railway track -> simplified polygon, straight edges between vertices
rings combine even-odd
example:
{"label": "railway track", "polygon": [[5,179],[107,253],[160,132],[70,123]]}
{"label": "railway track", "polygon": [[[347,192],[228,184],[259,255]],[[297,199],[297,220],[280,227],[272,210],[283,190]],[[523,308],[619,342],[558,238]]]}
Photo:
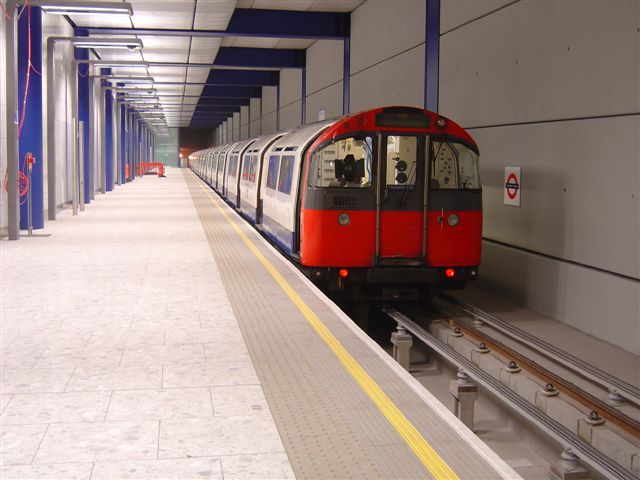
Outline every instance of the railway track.
{"label": "railway track", "polygon": [[630,384],[548,343],[524,331],[469,304],[445,294],[440,294],[439,298],[453,306],[459,308],[474,319],[478,320],[521,344],[526,346],[556,363],[560,364],[585,380],[606,390],[609,397],[613,396],[618,397],[620,401],[625,401],[640,408],[640,388]]}
{"label": "railway track", "polygon": [[[474,319],[451,318],[451,325],[457,335],[462,335],[483,349],[490,349],[505,362],[505,367],[512,361],[537,379],[545,389],[554,390],[591,412],[590,416],[594,421],[605,420],[629,436],[640,442],[640,423],[591,393],[585,392],[556,372],[551,372],[515,349],[504,344],[474,326],[474,321],[490,325],[514,341],[527,346],[547,358],[555,359],[555,355],[562,359],[561,363],[564,368],[583,378],[596,378],[595,384],[609,391],[614,388],[625,393],[625,399],[635,403],[636,388],[623,382],[548,344],[476,308],[458,301],[445,295],[444,300],[463,311]],[[415,337],[452,363],[460,368],[483,388],[503,400],[512,408],[537,426],[564,447],[569,448],[587,465],[607,478],[616,479],[639,479],[635,473],[612,459],[584,440],[576,433],[545,413],[528,400],[519,395],[494,376],[478,367],[475,363],[442,340],[431,334],[417,322],[401,312],[390,307],[382,310]]]}

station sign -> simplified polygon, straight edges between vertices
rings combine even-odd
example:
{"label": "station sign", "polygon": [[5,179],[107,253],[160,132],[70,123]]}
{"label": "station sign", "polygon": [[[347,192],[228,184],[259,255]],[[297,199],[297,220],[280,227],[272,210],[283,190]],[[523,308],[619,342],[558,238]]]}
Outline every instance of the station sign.
{"label": "station sign", "polygon": [[504,204],[507,205],[520,207],[521,203],[521,190],[522,186],[521,181],[521,167],[505,167],[504,182]]}

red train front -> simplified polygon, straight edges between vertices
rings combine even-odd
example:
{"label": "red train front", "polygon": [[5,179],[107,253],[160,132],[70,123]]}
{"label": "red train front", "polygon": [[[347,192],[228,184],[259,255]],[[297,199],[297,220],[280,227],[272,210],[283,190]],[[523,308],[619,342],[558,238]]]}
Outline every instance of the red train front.
{"label": "red train front", "polygon": [[301,180],[301,199],[299,207],[299,261],[313,280],[327,282],[336,288],[350,291],[354,298],[381,298],[385,300],[412,300],[431,294],[434,289],[458,289],[477,276],[481,255],[482,203],[478,169],[478,149],[472,138],[454,122],[429,111],[405,107],[389,107],[369,111],[342,118],[322,132],[306,152]]}

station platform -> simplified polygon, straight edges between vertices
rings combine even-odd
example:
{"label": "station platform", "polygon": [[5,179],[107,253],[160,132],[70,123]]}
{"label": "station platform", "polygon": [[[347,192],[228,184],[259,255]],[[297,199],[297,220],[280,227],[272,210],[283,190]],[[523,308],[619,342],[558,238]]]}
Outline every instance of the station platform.
{"label": "station platform", "polygon": [[102,479],[187,479],[391,478],[482,479],[516,478],[520,477],[368,337],[190,171],[169,168],[167,178],[145,177],[96,199],[78,218],[65,209],[44,233],[52,236],[1,242],[2,305],[1,340],[1,478]]}

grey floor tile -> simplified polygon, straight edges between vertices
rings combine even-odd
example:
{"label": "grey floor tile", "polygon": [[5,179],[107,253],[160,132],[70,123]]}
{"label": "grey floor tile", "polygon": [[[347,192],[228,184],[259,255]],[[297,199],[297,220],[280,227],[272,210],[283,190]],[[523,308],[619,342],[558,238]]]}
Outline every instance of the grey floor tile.
{"label": "grey floor tile", "polygon": [[34,460],[36,464],[75,462],[89,462],[115,460],[132,460],[155,459],[157,454],[158,430],[159,426],[157,421],[145,422],[111,422],[60,424],[50,425]]}
{"label": "grey floor tile", "polygon": [[50,368],[59,367],[66,368],[79,366],[83,367],[92,366],[109,366],[113,367],[118,366],[122,357],[123,349],[113,347],[69,347],[46,349],[36,362],[35,366],[39,368]]}
{"label": "grey floor tile", "polygon": [[140,366],[134,365],[135,366],[117,367],[80,367],[76,368],[65,391],[88,391],[111,390],[148,389],[157,388],[161,388],[162,370],[162,366],[158,365],[144,365]]}
{"label": "grey floor tile", "polygon": [[244,361],[251,361],[250,356],[246,345],[242,339],[231,341],[227,339],[215,342],[205,343],[205,349],[206,363],[218,363],[223,362],[227,363],[231,361],[237,362]]}
{"label": "grey floor tile", "polygon": [[275,453],[284,451],[278,432],[270,416],[262,415],[253,416],[217,417],[210,419],[197,419],[162,421],[160,429],[159,458],[163,458],[231,455],[247,453]]}
{"label": "grey floor tile", "polygon": [[13,395],[6,395],[2,394],[1,396],[0,394],[0,413],[2,413],[13,397]]}
{"label": "grey floor tile", "polygon": [[73,392],[68,393],[20,394],[16,394],[10,403],[0,416],[0,423],[5,424],[28,424],[74,422],[89,422],[104,421],[111,392]]}
{"label": "grey floor tile", "polygon": [[168,365],[164,367],[163,383],[163,387],[188,387],[211,386],[234,385],[255,385],[260,384],[252,364],[248,362],[228,362],[230,363],[185,365]]}
{"label": "grey floor tile", "polygon": [[204,458],[182,459],[154,460],[107,463],[99,462],[95,464],[91,480],[112,480],[116,479],[129,480],[203,480],[223,480],[220,461],[219,457],[206,457]]}
{"label": "grey floor tile", "polygon": [[4,465],[21,464],[30,464],[47,429],[47,425],[4,425],[0,427],[0,464]]}
{"label": "grey floor tile", "polygon": [[269,414],[269,409],[261,387],[260,385],[241,385],[237,386],[229,386],[211,387],[211,397],[213,405],[214,416],[225,416],[248,415]]}
{"label": "grey floor tile", "polygon": [[221,457],[224,480],[292,480],[296,478],[293,472],[286,453],[268,454],[236,455]]}
{"label": "grey floor tile", "polygon": [[107,421],[130,420],[142,420],[182,418],[208,418],[213,416],[213,412],[209,388],[177,388],[173,389],[141,390],[119,391],[113,392],[107,416]]}
{"label": "grey floor tile", "polygon": [[14,393],[34,393],[57,392],[63,392],[73,372],[73,368],[3,368],[0,377],[0,390],[3,394]]}
{"label": "grey floor tile", "polygon": [[204,349],[202,344],[185,344],[181,345],[150,345],[145,347],[135,348],[126,348],[122,360],[122,366],[139,365],[158,365],[181,364],[196,364],[204,362]]}
{"label": "grey floor tile", "polygon": [[71,463],[67,464],[28,465],[21,465],[9,466],[0,468],[0,478],[3,480],[87,480],[91,477],[91,473],[93,465],[92,463]]}

